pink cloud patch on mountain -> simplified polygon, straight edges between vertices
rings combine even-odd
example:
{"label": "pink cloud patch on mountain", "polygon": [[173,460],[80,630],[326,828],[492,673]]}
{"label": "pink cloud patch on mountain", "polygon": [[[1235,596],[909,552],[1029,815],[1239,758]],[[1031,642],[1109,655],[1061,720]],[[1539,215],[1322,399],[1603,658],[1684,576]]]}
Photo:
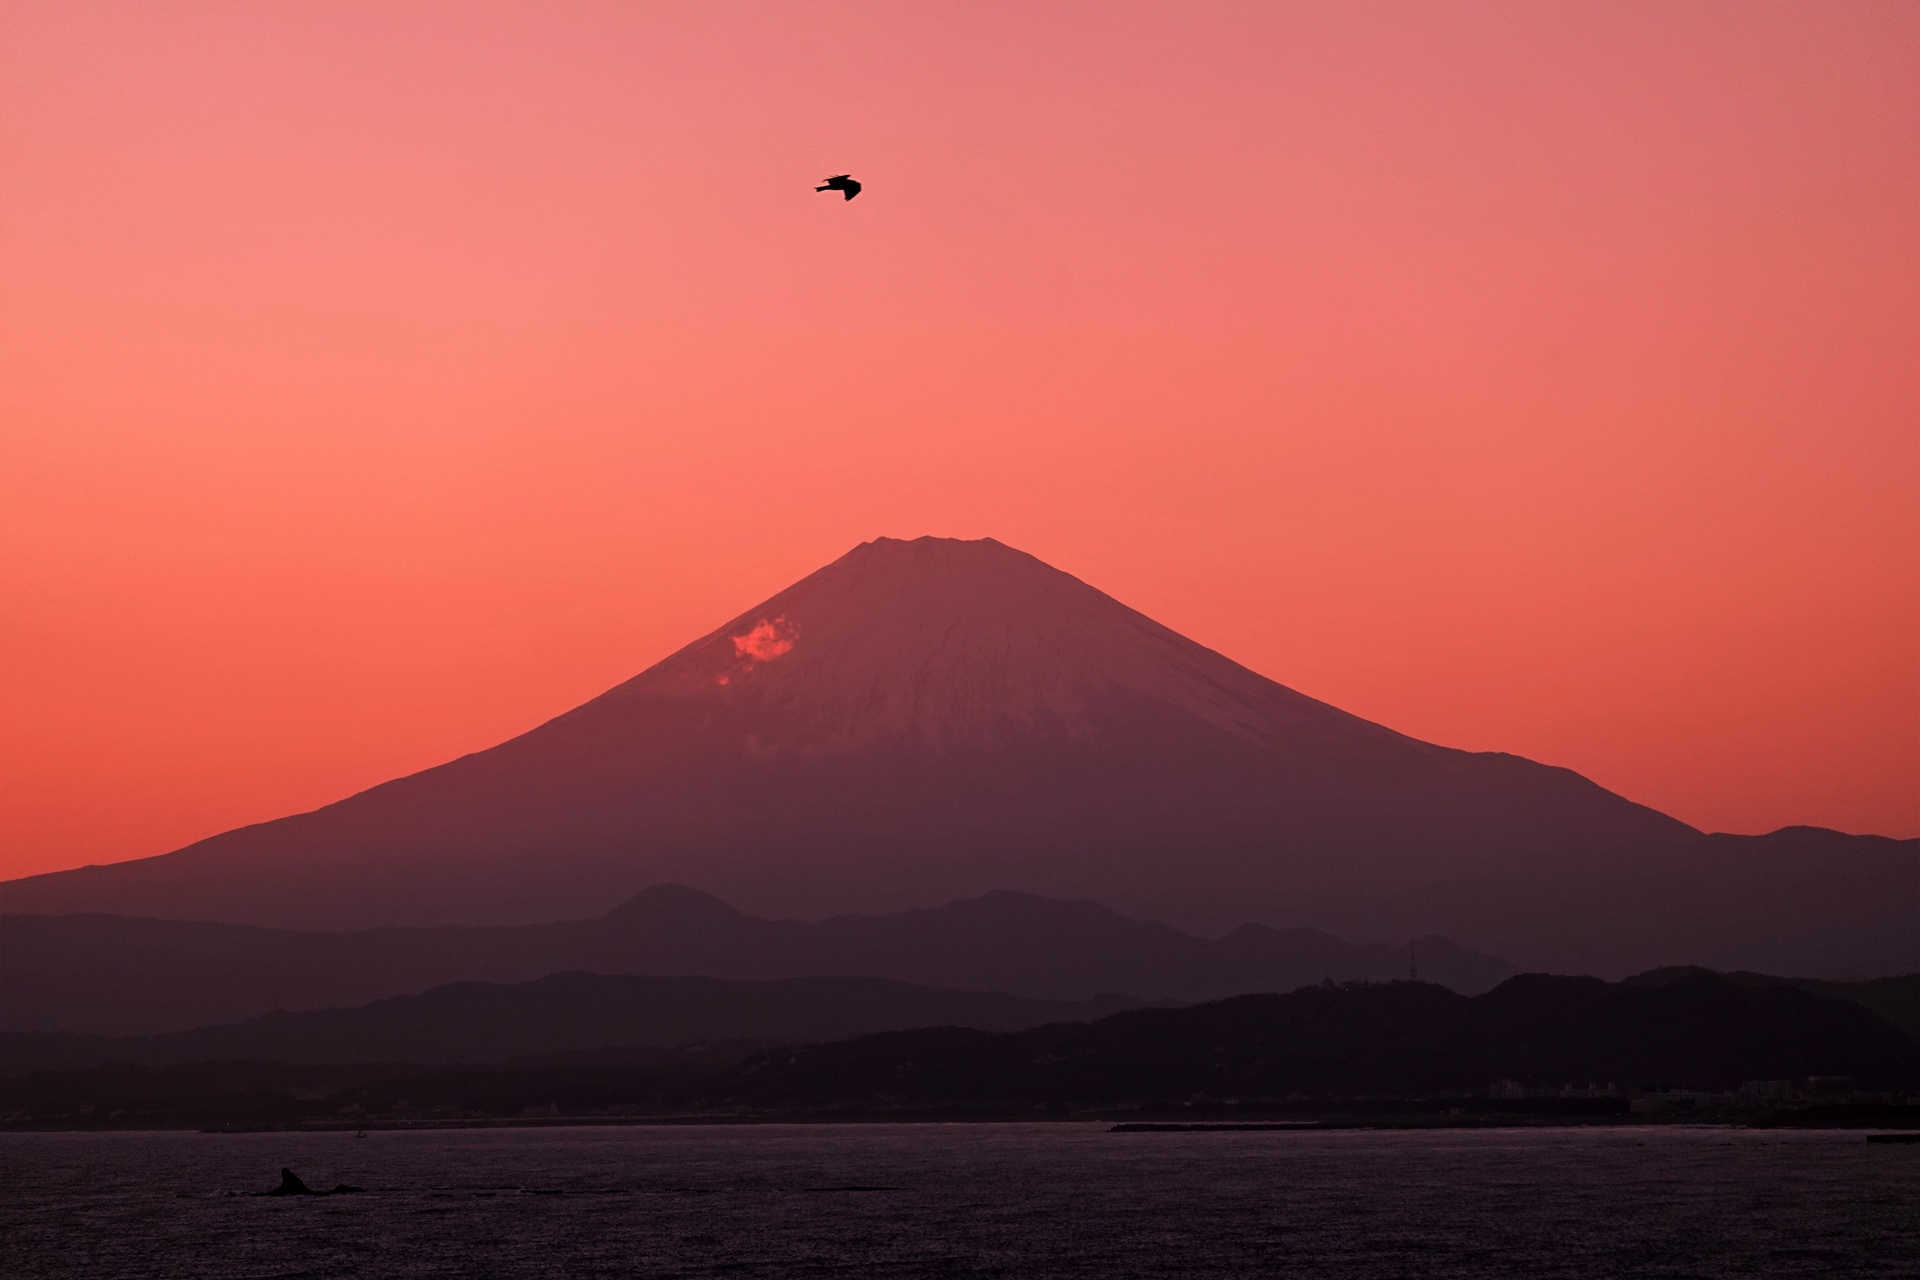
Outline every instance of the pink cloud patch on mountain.
{"label": "pink cloud patch on mountain", "polygon": [[753,661],[766,662],[790,652],[794,647],[795,637],[784,616],[770,621],[762,620],[745,634],[731,637],[736,653]]}

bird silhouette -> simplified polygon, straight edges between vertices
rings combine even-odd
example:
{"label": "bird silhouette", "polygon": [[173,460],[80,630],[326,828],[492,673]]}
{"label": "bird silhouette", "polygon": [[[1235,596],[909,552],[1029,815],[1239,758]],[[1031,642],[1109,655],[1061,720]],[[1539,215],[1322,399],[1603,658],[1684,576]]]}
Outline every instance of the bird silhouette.
{"label": "bird silhouette", "polygon": [[843,174],[826,178],[824,185],[815,188],[816,192],[825,191],[843,191],[845,200],[851,200],[862,190],[862,184],[852,179],[849,175]]}

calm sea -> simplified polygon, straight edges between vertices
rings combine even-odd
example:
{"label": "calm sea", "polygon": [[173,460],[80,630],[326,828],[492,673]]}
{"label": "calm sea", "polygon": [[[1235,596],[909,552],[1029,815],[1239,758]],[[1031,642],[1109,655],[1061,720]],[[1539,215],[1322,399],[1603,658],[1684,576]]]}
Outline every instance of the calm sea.
{"label": "calm sea", "polygon": [[[204,1135],[186,1133],[0,1134],[0,1274],[21,1277],[1014,1276],[1663,1277],[1920,1275],[1920,1147],[1867,1144],[1859,1132],[1788,1133],[1700,1128],[1390,1132],[1115,1134],[1093,1124],[534,1129],[424,1133]],[[369,1194],[315,1199],[247,1197],[276,1183],[283,1164],[317,1187],[354,1182]]]}

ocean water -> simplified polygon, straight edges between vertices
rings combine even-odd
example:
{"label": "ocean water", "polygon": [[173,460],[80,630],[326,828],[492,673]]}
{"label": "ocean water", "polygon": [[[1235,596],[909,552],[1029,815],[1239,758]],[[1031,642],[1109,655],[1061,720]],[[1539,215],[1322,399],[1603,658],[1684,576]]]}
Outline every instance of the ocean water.
{"label": "ocean water", "polygon": [[[1115,1134],[1093,1124],[572,1128],[399,1133],[202,1135],[189,1133],[0,1134],[0,1273],[8,1277],[123,1277],[1072,1276],[1555,1277],[1920,1276],[1920,1146],[1868,1145],[1861,1133],[1680,1128]],[[368,1194],[322,1198],[250,1198],[275,1184],[283,1164],[317,1187],[358,1183]]]}

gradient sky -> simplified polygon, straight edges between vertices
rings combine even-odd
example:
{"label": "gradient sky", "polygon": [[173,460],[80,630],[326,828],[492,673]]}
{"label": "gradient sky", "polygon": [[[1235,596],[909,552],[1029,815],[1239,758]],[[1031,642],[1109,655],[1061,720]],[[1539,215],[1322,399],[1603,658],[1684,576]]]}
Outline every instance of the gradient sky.
{"label": "gradient sky", "polygon": [[[1558,763],[1702,827],[1753,833],[1791,823],[1920,835],[1920,5],[1888,4],[576,4],[84,4],[0,6],[0,876],[138,856],[320,803],[509,737],[607,688],[870,536],[990,535],[1031,552],[1285,684],[1427,740]],[[868,185],[852,204],[810,188],[845,170]]]}

